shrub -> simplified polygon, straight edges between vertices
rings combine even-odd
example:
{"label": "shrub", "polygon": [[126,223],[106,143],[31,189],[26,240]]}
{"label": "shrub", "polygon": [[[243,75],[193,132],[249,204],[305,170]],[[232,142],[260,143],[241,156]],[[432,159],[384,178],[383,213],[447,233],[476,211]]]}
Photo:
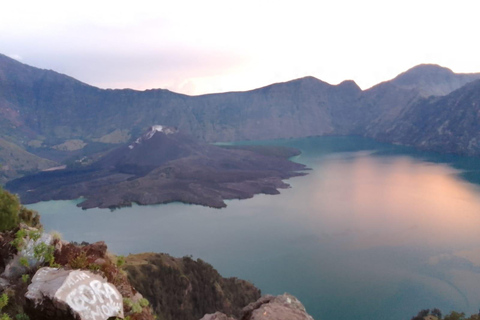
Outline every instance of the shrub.
{"label": "shrub", "polygon": [[147,299],[143,298],[142,297],[139,301],[139,303],[141,307],[145,307],[149,306],[149,301]]}
{"label": "shrub", "polygon": [[30,279],[30,275],[28,274],[24,274],[23,273],[22,278],[23,283],[28,283]]}
{"label": "shrub", "polygon": [[73,269],[87,269],[89,265],[88,258],[86,252],[82,251],[74,258],[69,262],[70,267]]}
{"label": "shrub", "polygon": [[48,245],[42,242],[34,247],[34,257],[40,260],[41,259],[43,258],[46,263],[51,267],[55,266],[54,265],[54,253],[55,249],[52,245]]}
{"label": "shrub", "polygon": [[119,255],[118,257],[117,255],[116,262],[117,267],[122,267],[125,263],[125,257],[123,255]]}
{"label": "shrub", "polygon": [[21,257],[19,260],[20,265],[25,266],[23,267],[27,268],[29,267],[29,263],[27,258],[25,257]]}
{"label": "shrub", "polygon": [[0,187],[0,232],[13,229],[18,226],[19,220],[20,203],[17,197],[4,190]]}
{"label": "shrub", "polygon": [[8,295],[6,293],[2,293],[4,294],[0,295],[0,311],[6,306],[8,305],[9,299]]}
{"label": "shrub", "polygon": [[26,208],[20,204],[18,197],[6,191],[0,187],[0,232],[11,230],[17,227],[20,221],[29,226],[37,228],[41,227],[39,214],[35,211]]}

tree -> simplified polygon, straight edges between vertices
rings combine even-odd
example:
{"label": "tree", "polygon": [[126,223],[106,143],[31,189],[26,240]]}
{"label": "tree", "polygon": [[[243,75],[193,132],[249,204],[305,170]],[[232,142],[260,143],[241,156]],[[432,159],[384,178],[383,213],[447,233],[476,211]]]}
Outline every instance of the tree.
{"label": "tree", "polygon": [[451,313],[445,316],[444,320],[464,320],[465,318],[465,313],[461,312],[462,313],[455,312],[457,311],[452,311]]}

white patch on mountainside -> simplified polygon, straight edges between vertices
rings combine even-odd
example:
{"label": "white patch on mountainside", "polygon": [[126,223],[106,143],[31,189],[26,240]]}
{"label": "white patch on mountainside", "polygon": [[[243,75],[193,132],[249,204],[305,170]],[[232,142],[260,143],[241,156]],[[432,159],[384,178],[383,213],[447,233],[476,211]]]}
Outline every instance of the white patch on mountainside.
{"label": "white patch on mountainside", "polygon": [[139,138],[135,140],[135,142],[128,146],[129,149],[133,149],[137,144],[141,144],[142,142],[143,141],[151,139],[158,131],[167,135],[176,133],[178,131],[174,128],[160,125],[153,125],[155,126],[151,126],[149,131],[147,131],[144,135]]}

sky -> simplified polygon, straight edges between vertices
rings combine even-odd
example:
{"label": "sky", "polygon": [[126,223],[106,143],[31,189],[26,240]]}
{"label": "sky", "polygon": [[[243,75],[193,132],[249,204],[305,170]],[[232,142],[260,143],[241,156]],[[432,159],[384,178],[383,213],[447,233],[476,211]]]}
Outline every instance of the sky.
{"label": "sky", "polygon": [[89,84],[103,88],[131,88],[140,90],[160,88],[191,95],[219,92],[249,90],[273,83],[286,81],[311,75],[333,85],[351,78],[364,90],[421,63],[435,63],[449,68],[456,72],[480,72],[480,44],[478,40],[480,0],[445,0],[346,0],[288,1],[244,0],[240,1],[218,0],[133,1],[87,0],[78,1],[52,0],[15,0],[2,3],[0,14],[0,52],[30,65],[63,73]]}

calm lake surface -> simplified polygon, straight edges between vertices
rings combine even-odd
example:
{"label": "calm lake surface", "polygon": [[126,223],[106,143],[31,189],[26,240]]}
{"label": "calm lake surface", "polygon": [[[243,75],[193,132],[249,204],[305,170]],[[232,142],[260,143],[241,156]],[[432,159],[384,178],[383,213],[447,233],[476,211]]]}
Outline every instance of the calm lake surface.
{"label": "calm lake surface", "polygon": [[192,255],[210,263],[224,276],[234,276],[251,281],[265,293],[276,294],[288,292],[298,297],[315,319],[330,320],[355,319],[408,320],[421,309],[438,307],[445,313],[453,309],[469,314],[478,312],[480,303],[480,159],[421,152],[409,148],[383,144],[367,139],[351,137],[320,137],[302,139],[255,142],[251,144],[271,144],[293,146],[302,150],[302,155],[293,159],[314,169],[306,176],[288,180],[292,187],[275,196],[259,195],[252,199],[227,201],[228,208],[219,210],[177,203],[144,207],[136,206],[114,211],[94,209],[83,211],[75,206],[76,201],[51,201],[28,206],[40,212],[46,230],[57,230],[68,240],[92,242],[105,239],[110,250],[118,254],[146,252],[166,252],[174,256]]}

